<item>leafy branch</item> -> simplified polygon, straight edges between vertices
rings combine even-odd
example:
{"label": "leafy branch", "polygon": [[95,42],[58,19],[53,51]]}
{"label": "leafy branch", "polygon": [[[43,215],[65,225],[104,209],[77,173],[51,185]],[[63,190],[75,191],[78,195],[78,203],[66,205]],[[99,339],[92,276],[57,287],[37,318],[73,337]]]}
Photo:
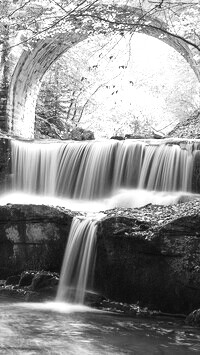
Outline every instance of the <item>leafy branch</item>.
{"label": "leafy branch", "polygon": [[[107,7],[103,6],[97,7],[98,0],[96,0],[89,2],[86,0],[81,1],[73,7],[73,9],[69,10],[59,3],[59,0],[51,0],[65,15],[59,15],[59,14],[54,17],[55,20],[49,25],[37,31],[27,38],[26,38],[21,41],[10,46],[9,49],[22,45],[31,41],[38,37],[42,34],[46,33],[47,37],[50,30],[58,28],[61,23],[65,23],[67,22],[73,24],[79,19],[80,21],[87,17],[92,19],[100,21],[104,23],[108,23],[110,26],[122,29],[121,27],[123,26],[124,30],[135,31],[140,31],[143,29],[149,29],[158,31],[163,34],[178,39],[200,51],[200,46],[193,41],[167,29],[162,26],[161,21],[159,25],[153,24],[148,22],[151,22],[151,16],[155,15],[161,11],[168,10],[172,11],[175,6],[185,5],[184,6],[189,5],[188,2],[178,2],[173,4],[169,1],[162,0],[160,1],[149,1],[155,6],[148,11],[143,11],[143,8],[141,7],[140,15],[137,21],[133,22],[125,22],[123,19],[119,21],[110,19],[107,15],[103,15]],[[28,0],[20,7],[8,15],[11,17],[18,11],[24,8],[31,3],[31,0]],[[112,14],[114,14],[114,5],[112,8]],[[127,15],[131,15],[131,9],[129,14],[127,11]],[[38,18],[37,22],[43,21]],[[157,19],[156,22],[159,23]],[[196,35],[197,39],[199,37]]]}

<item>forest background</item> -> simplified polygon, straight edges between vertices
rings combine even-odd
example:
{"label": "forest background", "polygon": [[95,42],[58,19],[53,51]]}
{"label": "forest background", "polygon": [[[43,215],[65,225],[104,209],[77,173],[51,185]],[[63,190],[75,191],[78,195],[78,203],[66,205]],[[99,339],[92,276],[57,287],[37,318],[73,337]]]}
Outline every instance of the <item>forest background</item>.
{"label": "forest background", "polygon": [[[94,132],[96,138],[108,138],[112,136],[129,134],[146,136],[151,135],[152,130],[167,134],[179,123],[198,117],[200,109],[200,89],[199,80],[190,66],[182,56],[174,49],[160,40],[142,33],[139,25],[126,30],[113,31],[109,29],[102,33],[95,31],[85,40],[74,46],[54,62],[43,78],[36,108],[35,136],[41,138],[51,137],[65,139],[73,138],[79,139],[83,131],[79,128],[79,135],[76,127]],[[72,20],[89,13],[93,21],[104,23],[106,28],[107,16],[101,5],[112,6],[112,21],[115,21],[114,5],[120,5],[140,8],[142,16],[142,21],[150,16],[164,20],[167,26],[162,33],[169,32],[175,37],[180,38],[190,47],[196,50],[197,63],[200,56],[200,5],[198,0],[172,1],[139,1],[135,0],[123,1],[94,1],[46,0],[42,1],[30,0],[1,0],[0,5],[0,48],[3,53],[1,67],[1,76],[5,75],[5,63],[13,53],[23,46],[24,50],[32,50],[38,39],[69,31]],[[92,138],[90,133],[85,137]]]}

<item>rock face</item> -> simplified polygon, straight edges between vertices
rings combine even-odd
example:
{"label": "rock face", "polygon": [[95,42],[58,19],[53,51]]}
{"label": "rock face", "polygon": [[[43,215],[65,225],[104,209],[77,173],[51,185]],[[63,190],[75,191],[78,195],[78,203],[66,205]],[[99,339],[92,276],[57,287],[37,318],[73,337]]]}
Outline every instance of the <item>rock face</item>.
{"label": "rock face", "polygon": [[0,192],[2,189],[3,191],[6,186],[8,187],[10,182],[9,183],[10,171],[10,161],[11,151],[10,144],[10,140],[5,137],[1,137],[1,132],[0,134]]}
{"label": "rock face", "polygon": [[[198,194],[200,191],[200,150],[198,150],[195,155],[194,160],[193,172],[192,181],[192,191],[196,191]],[[199,147],[197,148],[199,149]]]}
{"label": "rock face", "polygon": [[188,138],[195,139],[199,139],[200,137],[200,119],[199,121],[200,115],[200,111],[199,113],[198,110],[192,115],[194,116],[187,118],[189,119],[182,121],[184,122],[179,122],[169,134],[170,137]]}
{"label": "rock face", "polygon": [[71,126],[64,120],[57,118],[55,122],[45,118],[45,116],[43,117],[36,115],[35,134],[36,135],[34,135],[36,139],[44,139],[51,138],[63,140],[73,140],[71,139],[78,141],[89,140],[93,140],[94,138],[94,134],[92,131],[84,129],[80,127],[73,128],[72,126]]}
{"label": "rock face", "polygon": [[[94,291],[106,297],[120,302],[135,303],[165,312],[182,313],[187,314],[200,307],[200,202],[196,200],[169,207],[155,206],[149,205],[140,209],[117,209],[106,212],[107,216],[98,222],[96,266],[94,272]],[[32,281],[32,275],[22,274],[19,281],[19,274],[24,270],[47,270],[59,273],[73,216],[72,212],[62,209],[44,206],[28,205],[9,205],[0,207],[0,219],[1,223],[0,236],[0,280],[12,275],[17,276],[16,282],[23,286]],[[42,277],[34,279],[39,283],[44,283]]]}
{"label": "rock face", "polygon": [[125,217],[115,217],[107,218],[101,222],[99,232],[95,284],[96,288],[100,290],[105,296],[120,301],[131,303],[135,303],[139,301],[141,305],[145,305],[165,312],[182,313],[187,313],[199,307],[200,303],[200,216],[187,216],[178,219],[161,227],[157,227],[152,230],[151,224],[145,223]]}
{"label": "rock face", "polygon": [[197,326],[199,327],[200,325],[200,309],[196,309],[198,310],[195,310],[187,316],[186,320],[186,324]]}
{"label": "rock face", "polygon": [[66,241],[68,236],[73,215],[70,211],[65,211],[61,209],[40,205],[7,205],[5,206],[0,206],[0,221],[1,225],[0,234],[0,278],[2,279],[10,275],[12,275],[27,269],[35,269],[39,270],[44,269],[48,270],[59,271],[65,249]]}

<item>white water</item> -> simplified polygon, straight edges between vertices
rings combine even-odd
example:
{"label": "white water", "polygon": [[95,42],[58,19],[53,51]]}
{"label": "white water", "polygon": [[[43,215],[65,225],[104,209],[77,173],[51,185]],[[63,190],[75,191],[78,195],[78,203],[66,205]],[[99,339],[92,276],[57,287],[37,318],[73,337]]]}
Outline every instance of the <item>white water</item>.
{"label": "white water", "polygon": [[191,186],[195,148],[194,144],[190,143],[186,143],[183,148],[179,144],[171,145],[167,144],[155,145],[150,145],[144,142],[133,141],[129,140],[121,142],[112,140],[103,142],[71,142],[47,144],[12,141],[12,171],[13,177],[12,186],[14,192],[18,191],[26,193],[37,194],[45,196],[71,198],[81,200],[94,200],[111,197],[121,189],[143,189],[151,191],[166,191],[173,192],[178,191],[191,192]]}
{"label": "white water", "polygon": [[[46,196],[17,192],[10,193],[6,193],[0,197],[0,205],[13,204],[34,204],[56,206],[60,206],[73,211],[88,212],[100,212],[117,207],[128,208],[136,208],[144,206],[148,204],[159,205],[166,205],[175,204],[179,202],[182,198],[187,197],[193,196],[191,193],[183,192],[179,191],[175,192],[159,191],[152,191],[136,189],[123,189],[116,191],[109,197],[100,199],[92,200],[83,200]],[[197,198],[197,194],[193,195]]]}
{"label": "white water", "polygon": [[[148,203],[159,204],[168,204],[176,202],[191,191],[191,180],[195,148],[189,144],[185,150],[176,147],[172,149],[168,146],[150,147],[143,143],[124,142],[123,144],[114,142],[106,143],[104,148],[94,143],[40,144],[13,142],[12,168],[13,178],[13,188],[12,193],[1,196],[0,204],[13,203],[25,203],[59,205],[70,209],[89,212],[100,211],[117,206],[128,207],[139,207]],[[65,289],[78,284],[82,294],[81,299],[78,291],[78,302],[84,299],[83,291],[88,285],[87,279],[91,272],[84,274],[86,270],[93,266],[94,261],[95,237],[95,222],[90,220],[74,220],[66,256],[67,261],[64,263],[62,281],[57,302],[35,304],[31,303],[16,304],[1,302],[0,333],[2,354],[31,354],[35,353],[48,354],[122,355],[133,354],[178,354],[183,355],[200,353],[200,338],[198,329],[186,328],[185,324],[141,319],[105,314],[79,304],[74,304],[58,301],[66,298]],[[88,253],[83,252],[86,265],[79,263],[80,239],[82,232],[84,237],[83,244],[87,245]],[[74,274],[72,264],[76,267],[74,252],[77,256],[79,267],[83,276],[81,282],[76,282],[81,278],[76,275],[74,283]],[[91,265],[87,258],[88,254],[92,254]],[[87,229],[90,237],[83,233]],[[77,244],[79,248],[72,249]],[[67,155],[70,159],[66,160]]]}
{"label": "white water", "polygon": [[90,212],[101,211],[117,207],[140,207],[150,203],[164,205],[177,203],[181,196],[190,193],[192,189],[192,183],[193,163],[197,149],[196,144],[190,142],[172,145],[171,143],[154,141],[150,142],[140,142],[132,140],[120,141],[109,140],[100,142],[95,141],[83,142],[32,143],[16,141],[12,141],[12,192],[1,197],[0,204],[9,203],[29,203],[59,205],[69,209]]}
{"label": "white water", "polygon": [[30,310],[47,311],[51,311],[63,314],[82,313],[89,312],[98,313],[102,313],[102,311],[92,308],[82,304],[77,304],[66,302],[64,302],[57,300],[57,302],[43,302],[39,303],[35,302],[36,303],[32,302],[25,303],[27,302],[20,303],[16,303],[16,307],[23,308]]}
{"label": "white water", "polygon": [[176,322],[167,320],[141,319],[129,317],[124,317],[118,314],[113,315],[108,312],[105,313],[89,309],[80,305],[74,305],[51,303],[44,304],[20,303],[5,303],[1,302],[0,305],[0,338],[1,342],[0,349],[0,354],[11,355],[30,355],[37,354],[46,355],[48,354],[59,355],[148,355],[162,354],[164,355],[179,355],[200,354],[200,340],[199,329],[188,327],[180,321]]}
{"label": "white water", "polygon": [[57,292],[56,301],[62,302],[63,301],[72,301],[75,303],[79,303],[83,305],[85,296],[86,289],[88,285],[88,279],[90,276],[90,284],[92,284],[92,271],[94,266],[95,258],[96,234],[96,228],[97,230],[96,222],[88,218],[86,219],[82,219],[78,217],[75,217],[72,222],[62,266],[58,290]]}
{"label": "white water", "polygon": [[[183,147],[177,144],[173,145],[164,143],[149,145],[148,143],[128,140],[122,142],[111,140],[103,142],[71,142],[46,144],[12,141],[12,193],[8,198],[8,195],[2,196],[0,201],[2,205],[7,198],[9,203],[29,203],[59,205],[72,210],[91,212],[100,211],[116,207],[140,207],[150,203],[157,204],[166,204],[176,203],[183,195],[187,195],[191,191],[192,183],[193,164],[196,151],[195,145],[187,142]],[[92,285],[92,268],[95,262],[96,222],[90,218],[83,219],[74,218],[71,228],[64,258],[56,300],[60,302],[65,301],[81,304],[84,302],[85,294],[89,284]]]}

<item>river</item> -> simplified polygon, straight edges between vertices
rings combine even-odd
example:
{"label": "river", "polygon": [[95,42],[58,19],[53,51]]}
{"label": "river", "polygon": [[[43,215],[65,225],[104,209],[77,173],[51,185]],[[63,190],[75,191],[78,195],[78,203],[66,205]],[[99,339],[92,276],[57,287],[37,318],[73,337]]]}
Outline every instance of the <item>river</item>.
{"label": "river", "polygon": [[142,319],[127,317],[123,315],[100,311],[92,309],[79,305],[73,305],[61,303],[16,303],[2,302],[0,305],[0,354],[32,355],[36,354],[71,355],[122,355],[126,354],[137,355],[166,354],[173,355],[178,354],[183,355],[200,353],[200,333],[198,328],[194,328],[187,326],[181,321],[168,319],[162,320]]}

